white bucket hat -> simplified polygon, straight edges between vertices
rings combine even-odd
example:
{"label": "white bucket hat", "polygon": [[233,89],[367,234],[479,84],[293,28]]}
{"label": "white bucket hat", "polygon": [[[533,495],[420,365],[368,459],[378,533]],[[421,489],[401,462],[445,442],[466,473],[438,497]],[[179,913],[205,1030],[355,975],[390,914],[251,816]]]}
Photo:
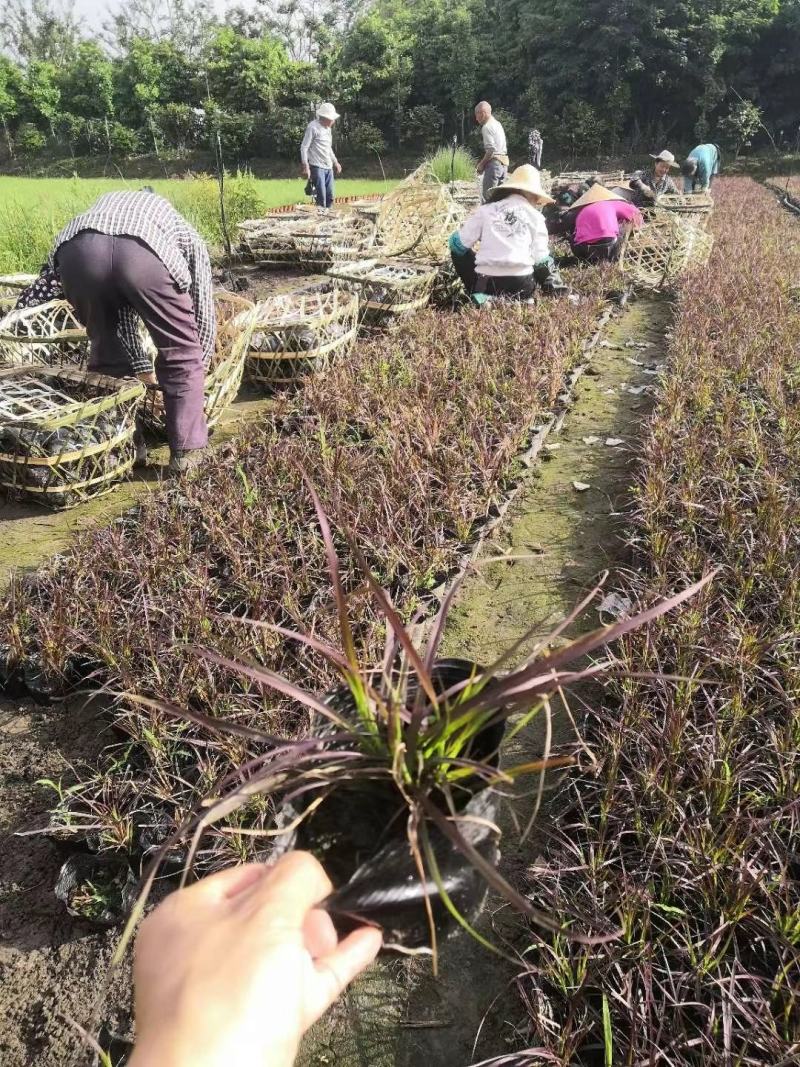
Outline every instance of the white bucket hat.
{"label": "white bucket hat", "polygon": [[326,102],[319,105],[316,112],[317,117],[332,120],[337,120],[340,116],[337,112],[333,104],[329,102]]}
{"label": "white bucket hat", "polygon": [[676,161],[675,157],[671,152],[664,150],[657,154],[650,154],[651,158],[657,161],[661,161],[666,163],[671,167],[679,169],[679,165]]}
{"label": "white bucket hat", "polygon": [[556,201],[542,190],[540,172],[530,164],[524,164],[514,170],[507,181],[491,190],[487,199],[492,200],[503,196],[508,192],[513,191],[522,193],[539,204],[550,204]]}

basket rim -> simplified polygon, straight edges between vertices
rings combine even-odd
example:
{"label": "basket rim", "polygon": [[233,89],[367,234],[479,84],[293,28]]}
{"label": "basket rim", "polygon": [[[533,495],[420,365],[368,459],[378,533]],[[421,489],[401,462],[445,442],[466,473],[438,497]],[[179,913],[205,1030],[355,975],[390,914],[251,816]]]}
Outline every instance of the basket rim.
{"label": "basket rim", "polygon": [[[358,295],[334,287],[327,292],[300,292],[276,293],[256,305],[255,331],[284,328],[312,324],[318,325],[336,318],[344,317],[358,308]],[[298,308],[282,309],[278,317],[270,318],[267,314],[275,303],[279,303],[287,298],[297,297],[304,309],[309,303],[312,309],[306,313]],[[292,321],[287,321],[290,315]],[[333,305],[325,308],[326,304]]]}
{"label": "basket rim", "polygon": [[[377,284],[385,284],[392,285],[398,288],[417,283],[429,277],[433,279],[439,270],[435,265],[412,260],[384,256],[380,257],[358,259],[344,265],[331,267],[327,272],[328,276],[351,281],[373,281]],[[370,271],[378,267],[391,267],[410,268],[416,272],[416,277],[394,281],[383,279],[371,279],[365,276]],[[358,271],[354,276],[353,271]]]}
{"label": "basket rim", "polygon": [[64,406],[62,415],[43,418],[30,417],[13,421],[15,427],[31,427],[43,430],[53,430],[87,420],[127,402],[141,400],[145,392],[145,385],[136,379],[118,378],[70,367],[56,368],[41,364],[30,363],[0,367],[0,388],[4,381],[25,375],[31,375],[49,379],[65,380],[75,385],[89,384],[104,391],[104,395],[74,402]]}

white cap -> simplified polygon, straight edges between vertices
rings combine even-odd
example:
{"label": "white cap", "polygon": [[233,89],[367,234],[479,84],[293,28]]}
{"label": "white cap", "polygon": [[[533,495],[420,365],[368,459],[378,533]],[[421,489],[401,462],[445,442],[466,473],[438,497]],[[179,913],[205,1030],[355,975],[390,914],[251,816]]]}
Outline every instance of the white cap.
{"label": "white cap", "polygon": [[340,117],[333,104],[329,102],[325,102],[318,106],[316,113],[317,117],[331,120],[335,120]]}

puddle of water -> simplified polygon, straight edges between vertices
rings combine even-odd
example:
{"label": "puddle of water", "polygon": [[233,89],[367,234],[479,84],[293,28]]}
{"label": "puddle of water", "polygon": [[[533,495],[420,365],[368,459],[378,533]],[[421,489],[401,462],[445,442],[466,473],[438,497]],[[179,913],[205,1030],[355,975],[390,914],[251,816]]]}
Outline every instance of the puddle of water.
{"label": "puddle of water", "polygon": [[[87,528],[107,525],[160,485],[161,469],[168,462],[169,454],[166,444],[149,449],[149,466],[143,471],[136,470],[132,479],[117,486],[107,495],[65,511],[50,511],[35,503],[0,501],[0,590],[8,582],[14,570],[33,570],[49,557],[68,549],[77,535]],[[225,411],[213,433],[211,446],[216,448],[237,433],[243,422],[270,408],[273,402],[270,398],[243,395]]]}
{"label": "puddle of water", "polygon": [[[653,403],[652,389],[663,355],[664,331],[669,320],[669,306],[661,301],[645,300],[636,303],[605,329],[603,344],[593,354],[590,370],[576,385],[575,403],[558,435],[551,437],[536,470],[515,501],[497,535],[485,546],[482,557],[530,554],[530,559],[488,564],[466,580],[450,618],[443,653],[489,663],[537,623],[537,636],[544,636],[592,586],[603,571],[625,564],[624,517],[642,423]],[[382,961],[352,989],[313,1032],[298,1063],[305,1067],[327,1064],[347,1067],[459,1067],[526,1045],[517,1028],[524,1025],[524,1010],[510,987],[516,970],[466,937],[455,936],[440,953],[440,978],[433,980],[428,962]],[[481,930],[496,941],[499,933],[524,950],[524,934],[498,902],[490,902]],[[513,882],[534,861],[538,845],[533,838],[516,850],[506,834],[502,870]],[[526,753],[542,753],[541,725],[522,736],[517,751],[504,753],[507,761]],[[554,744],[569,736],[568,720],[556,711],[553,726]],[[599,624],[593,608],[576,620],[572,635]],[[474,1049],[477,1028],[495,999]],[[590,488],[578,491],[575,481]]]}

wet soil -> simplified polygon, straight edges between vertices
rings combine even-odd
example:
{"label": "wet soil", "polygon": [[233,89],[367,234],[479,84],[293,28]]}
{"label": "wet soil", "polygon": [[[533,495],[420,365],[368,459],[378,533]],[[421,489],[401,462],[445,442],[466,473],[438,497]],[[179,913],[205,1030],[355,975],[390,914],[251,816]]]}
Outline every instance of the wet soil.
{"label": "wet soil", "polygon": [[[625,564],[624,513],[641,424],[653,402],[649,391],[655,381],[668,314],[665,304],[637,303],[605,331],[606,342],[595,350],[590,371],[576,385],[576,402],[482,555],[526,555],[525,560],[491,563],[468,577],[450,621],[445,652],[488,662],[537,621],[545,634],[549,618],[563,615],[603,569]],[[129,1035],[129,973],[122,971],[106,991],[107,969],[116,933],[96,931],[67,915],[51,894],[64,853],[45,837],[16,835],[45,824],[53,795],[38,779],[57,779],[72,764],[91,759],[107,741],[96,711],[80,703],[43,709],[26,702],[0,702],[0,1058],[3,1067],[72,1067],[92,1061],[64,1017],[102,1029],[107,1048],[113,1035]],[[431,979],[429,961],[386,960],[371,970],[317,1027],[303,1051],[302,1064],[371,1067],[458,1067],[522,1044],[523,1013],[508,986],[514,971],[468,940],[456,936],[442,952],[440,979]],[[47,554],[66,548],[81,522],[108,522],[152,487],[148,481],[131,484],[95,504],[91,513],[13,515],[0,510],[0,531],[17,537],[16,564],[33,565]],[[489,904],[483,930],[524,949],[524,935],[495,901]],[[505,844],[503,871],[514,880],[535,859],[535,843],[517,852]],[[533,729],[522,742],[526,751],[541,750],[541,733]],[[554,723],[555,742],[567,737],[562,718]],[[0,582],[12,564],[7,553],[0,558]],[[575,623],[580,629],[597,623],[591,613]],[[478,1023],[496,999],[477,1040]],[[576,491],[574,480],[590,486]]]}
{"label": "wet soil", "polygon": [[[449,621],[443,652],[488,664],[534,626],[531,643],[547,634],[608,569],[607,591],[615,588],[615,572],[628,565],[625,526],[638,441],[653,400],[669,316],[668,304],[647,300],[635,304],[608,326],[587,370],[576,385],[574,403],[559,431],[550,436],[539,461],[493,538],[484,545],[481,560],[504,556],[527,558],[481,564],[465,581]],[[339,1067],[459,1067],[526,1046],[524,1009],[513,991],[514,966],[488,953],[466,935],[458,934],[448,942],[439,956],[440,978],[432,978],[430,961],[383,960],[350,990],[310,1037],[304,1052],[303,1067],[334,1063]],[[535,861],[548,822],[556,816],[545,801],[537,825],[541,828],[521,847],[513,847],[513,814],[505,812],[502,872],[522,887],[524,871]],[[526,949],[525,932],[498,899],[490,898],[480,932],[513,952]],[[525,732],[503,758],[508,762],[542,755],[544,720]],[[564,709],[555,707],[552,722],[553,746],[575,737]],[[594,607],[575,620],[570,637],[599,625]],[[579,720],[581,700],[603,700],[602,691],[585,688],[570,703]],[[520,808],[515,815],[525,821],[527,812]]]}
{"label": "wet soil", "polygon": [[107,741],[95,710],[80,703],[43,709],[29,703],[2,701],[0,705],[0,1021],[0,1062],[5,1067],[78,1067],[92,1062],[92,1057],[67,1021],[71,1017],[88,1028],[104,1026],[104,1044],[111,1045],[110,1033],[125,1033],[129,1028],[129,969],[120,970],[107,990],[108,967],[118,932],[97,932],[92,926],[69,917],[52,892],[65,852],[47,837],[18,835],[45,825],[54,792],[38,782],[43,779],[58,780],[70,767],[96,755]]}

